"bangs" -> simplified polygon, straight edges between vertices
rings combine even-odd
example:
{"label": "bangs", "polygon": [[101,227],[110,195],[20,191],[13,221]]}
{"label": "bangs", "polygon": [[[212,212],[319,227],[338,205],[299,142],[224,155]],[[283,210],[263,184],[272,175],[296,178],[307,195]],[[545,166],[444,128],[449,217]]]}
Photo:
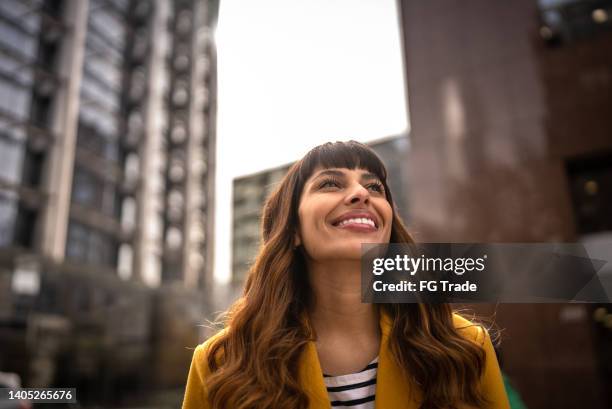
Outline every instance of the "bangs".
{"label": "bangs", "polygon": [[325,169],[331,168],[364,169],[374,174],[386,185],[387,174],[385,166],[373,150],[364,144],[354,141],[344,142],[326,143],[313,148],[303,159],[299,171],[299,178],[303,184],[313,173],[318,166]]}

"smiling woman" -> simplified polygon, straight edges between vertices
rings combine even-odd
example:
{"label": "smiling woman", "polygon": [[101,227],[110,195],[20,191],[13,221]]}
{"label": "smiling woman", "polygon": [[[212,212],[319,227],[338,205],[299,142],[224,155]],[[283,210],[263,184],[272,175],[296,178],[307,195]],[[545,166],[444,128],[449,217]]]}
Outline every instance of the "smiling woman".
{"label": "smiling woman", "polygon": [[188,378],[183,408],[246,409],[258,408],[293,409],[342,407],[423,409],[472,407],[509,408],[492,344],[486,330],[453,313],[449,304],[366,304],[361,302],[360,259],[362,243],[413,243],[395,209],[384,166],[374,152],[365,145],[353,141],[323,144],[313,149],[293,166],[266,203],[262,221],[262,246],[248,276],[243,295],[228,311],[224,329],[196,348]]}
{"label": "smiling woman", "polygon": [[383,243],[389,242],[393,212],[390,204],[385,195],[386,189],[378,176],[365,169],[344,169],[340,168],[324,169],[316,167],[313,176],[309,178],[304,187],[298,210],[299,226],[295,239],[296,245],[302,245],[308,250],[306,259],[336,261],[355,260],[359,261],[362,242]]}

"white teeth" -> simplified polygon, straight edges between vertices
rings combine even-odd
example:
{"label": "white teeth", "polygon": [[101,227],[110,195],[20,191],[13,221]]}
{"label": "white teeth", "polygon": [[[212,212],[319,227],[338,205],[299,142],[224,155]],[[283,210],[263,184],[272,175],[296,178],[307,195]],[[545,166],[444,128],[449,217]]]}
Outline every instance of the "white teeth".
{"label": "white teeth", "polygon": [[373,220],[366,218],[352,218],[341,221],[338,225],[340,227],[350,223],[361,224],[365,224],[373,227],[377,227],[376,226]]}

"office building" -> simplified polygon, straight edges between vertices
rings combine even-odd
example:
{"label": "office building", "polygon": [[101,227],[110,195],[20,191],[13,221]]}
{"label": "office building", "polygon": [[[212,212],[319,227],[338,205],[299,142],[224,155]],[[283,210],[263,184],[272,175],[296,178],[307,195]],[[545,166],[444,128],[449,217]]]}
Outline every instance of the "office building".
{"label": "office building", "polygon": [[[212,277],[213,194],[215,165],[216,55],[213,34],[219,2],[203,0],[9,0],[0,2],[0,297],[0,367],[20,373],[28,386],[47,386],[63,378],[82,383],[83,395],[104,399],[125,378],[128,385],[154,381],[164,384],[181,381],[190,358],[181,344],[173,358],[164,346],[178,341],[193,345],[206,301],[205,291]],[[169,377],[159,366],[160,360],[178,367]],[[172,327],[164,332],[157,327],[172,321]],[[100,388],[92,387],[103,378],[106,383]],[[106,364],[113,356],[118,362],[113,366]]]}

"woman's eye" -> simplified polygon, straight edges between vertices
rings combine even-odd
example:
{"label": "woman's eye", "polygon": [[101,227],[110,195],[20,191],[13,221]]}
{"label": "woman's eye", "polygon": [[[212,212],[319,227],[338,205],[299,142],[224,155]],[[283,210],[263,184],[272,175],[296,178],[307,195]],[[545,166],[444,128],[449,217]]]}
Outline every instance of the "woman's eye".
{"label": "woman's eye", "polygon": [[369,185],[368,184],[368,188],[373,190],[379,193],[383,193],[384,189],[383,185],[379,183],[374,183]]}
{"label": "woman's eye", "polygon": [[339,187],[339,183],[333,180],[326,180],[321,183],[320,188],[337,187]]}

